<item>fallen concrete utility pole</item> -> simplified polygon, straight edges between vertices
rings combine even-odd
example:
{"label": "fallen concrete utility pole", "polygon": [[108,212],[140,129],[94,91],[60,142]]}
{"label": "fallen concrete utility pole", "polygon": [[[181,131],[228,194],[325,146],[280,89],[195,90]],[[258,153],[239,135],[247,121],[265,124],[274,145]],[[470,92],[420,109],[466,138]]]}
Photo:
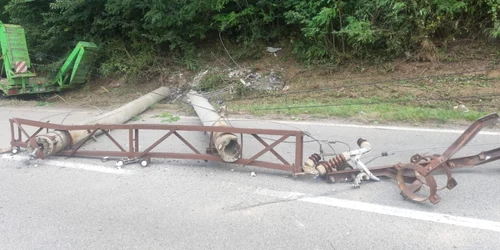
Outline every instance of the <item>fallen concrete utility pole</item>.
{"label": "fallen concrete utility pole", "polygon": [[[208,100],[193,91],[187,94],[188,99],[204,126],[211,126],[230,127],[222,118],[218,113],[208,101]],[[228,162],[234,162],[241,158],[241,147],[238,141],[238,137],[232,133],[218,132],[213,132],[211,136],[212,143],[221,157],[223,161]]]}
{"label": "fallen concrete utility pole", "polygon": [[[128,121],[133,117],[136,116],[145,111],[152,105],[167,97],[169,94],[169,89],[165,87],[161,87],[115,110],[108,112],[82,122],[78,123],[78,125],[107,124],[122,124]],[[55,130],[46,134],[36,136],[36,141],[41,151],[40,153],[46,156],[54,155],[73,145],[83,141],[90,136],[96,136],[104,132],[99,130],[92,134],[88,130],[64,131]]]}

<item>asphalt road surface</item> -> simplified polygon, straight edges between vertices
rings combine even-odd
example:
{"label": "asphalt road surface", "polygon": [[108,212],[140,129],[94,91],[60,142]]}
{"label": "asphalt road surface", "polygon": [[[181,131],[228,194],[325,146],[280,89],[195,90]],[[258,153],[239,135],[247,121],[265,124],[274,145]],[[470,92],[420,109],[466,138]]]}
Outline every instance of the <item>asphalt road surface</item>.
{"label": "asphalt road surface", "polygon": [[[354,189],[351,184],[327,184],[322,178],[306,177],[292,178],[290,173],[252,167],[199,161],[153,159],[150,167],[142,168],[136,163],[117,170],[114,160],[105,162],[96,159],[53,157],[47,160],[29,160],[25,152],[16,155],[4,154],[0,157],[0,249],[500,249],[500,184],[500,161],[470,169],[463,169],[453,172],[458,185],[454,190],[439,191],[442,201],[436,205],[402,200],[396,183],[391,179],[363,182],[360,189]],[[237,127],[300,129],[307,131],[314,137],[321,140],[343,141],[356,149],[356,139],[363,137],[371,142],[373,151],[361,159],[373,166],[405,162],[415,153],[441,153],[461,134],[461,129],[371,126],[313,122],[252,121],[234,119],[230,122]],[[100,113],[98,110],[79,110],[43,108],[5,108],[0,108],[0,148],[9,147],[10,135],[8,117],[15,117],[69,124]],[[500,132],[497,127],[480,133],[459,155],[473,154],[500,146]],[[159,150],[185,152],[179,141],[169,139],[160,145]],[[97,150],[109,148],[111,144],[103,137],[96,142],[90,142],[84,147]],[[149,110],[137,123],[159,123],[161,119],[152,117],[161,110]],[[202,133],[185,134],[189,141],[198,140],[199,146],[207,145],[209,139]],[[275,149],[292,160],[294,152],[293,144],[283,144]],[[263,147],[256,142],[245,138],[246,153],[257,152]],[[305,143],[305,157],[320,150],[315,141]],[[145,133],[141,145],[142,149],[158,138],[158,134]],[[196,117],[182,117],[178,124],[200,124]],[[337,153],[348,150],[342,143],[330,144]],[[273,155],[265,154],[262,159],[274,160]],[[331,153],[332,149],[324,144],[324,153]],[[376,158],[386,151],[389,156]]]}

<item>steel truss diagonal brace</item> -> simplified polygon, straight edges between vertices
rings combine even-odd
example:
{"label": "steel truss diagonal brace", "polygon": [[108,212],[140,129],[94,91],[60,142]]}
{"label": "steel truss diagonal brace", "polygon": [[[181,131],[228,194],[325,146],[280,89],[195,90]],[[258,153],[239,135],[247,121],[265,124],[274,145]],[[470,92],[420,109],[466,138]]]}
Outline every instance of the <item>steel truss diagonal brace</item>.
{"label": "steel truss diagonal brace", "polygon": [[[180,132],[187,133],[203,132],[212,134],[217,133],[221,134],[228,133],[246,135],[250,135],[265,147],[249,158],[241,158],[234,162],[236,164],[251,165],[259,167],[289,171],[295,175],[301,173],[300,163],[302,159],[304,133],[302,131],[288,130],[266,129],[239,128],[220,126],[169,125],[165,124],[106,124],[84,125],[63,125],[40,122],[18,118],[10,119],[11,127],[11,147],[26,148],[30,147],[36,150],[37,157],[44,158],[44,154],[39,154],[41,147],[37,141],[39,132],[44,129],[48,129],[48,135],[43,135],[45,139],[58,136],[63,137],[74,131],[85,131],[85,137],[76,144],[59,144],[57,149],[53,149],[54,155],[86,157],[101,157],[122,159],[125,157],[132,160],[156,158],[165,158],[188,159],[222,162],[226,162],[216,152],[207,153],[195,147],[193,143],[188,141]],[[117,151],[101,150],[82,150],[83,145],[99,133],[104,134],[103,138],[109,139],[112,144],[116,146]],[[190,149],[190,153],[180,153],[161,150],[152,151],[173,135]],[[290,164],[285,155],[279,153],[276,147],[291,136],[295,137],[295,155],[293,159],[294,165]],[[140,136],[146,136],[139,130],[150,131],[167,132],[144,150],[139,149]],[[267,152],[271,152],[280,161],[278,162],[256,160]],[[282,136],[277,140],[269,145],[262,138],[263,135],[272,136]],[[127,131],[128,137],[122,138],[114,135],[109,131],[121,131]],[[37,133],[30,135],[24,127],[36,127]],[[128,149],[122,146],[127,144],[119,141],[128,138]],[[26,141],[21,140],[23,135],[27,137]]]}

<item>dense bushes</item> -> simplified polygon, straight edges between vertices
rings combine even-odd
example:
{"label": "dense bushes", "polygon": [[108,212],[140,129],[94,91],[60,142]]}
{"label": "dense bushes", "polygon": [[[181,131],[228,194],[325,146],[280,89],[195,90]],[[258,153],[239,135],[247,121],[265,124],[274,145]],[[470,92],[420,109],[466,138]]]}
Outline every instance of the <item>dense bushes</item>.
{"label": "dense bushes", "polygon": [[500,37],[500,22],[497,15],[500,0],[287,0],[278,1],[268,0],[43,0],[0,0],[4,8],[2,20],[23,25],[27,31],[29,43],[33,56],[41,60],[48,60],[53,56],[62,56],[60,51],[67,51],[74,45],[76,40],[90,40],[98,43],[103,50],[103,73],[118,71],[137,71],[154,61],[155,55],[166,54],[178,57],[180,62],[195,68],[196,50],[200,44],[207,42],[218,42],[220,37],[242,46],[248,50],[257,49],[260,44],[285,43],[293,47],[294,54],[308,62],[340,62],[351,57],[378,58],[397,56],[407,53],[417,54],[425,47],[432,46],[432,41],[446,42],[461,37],[488,39]]}

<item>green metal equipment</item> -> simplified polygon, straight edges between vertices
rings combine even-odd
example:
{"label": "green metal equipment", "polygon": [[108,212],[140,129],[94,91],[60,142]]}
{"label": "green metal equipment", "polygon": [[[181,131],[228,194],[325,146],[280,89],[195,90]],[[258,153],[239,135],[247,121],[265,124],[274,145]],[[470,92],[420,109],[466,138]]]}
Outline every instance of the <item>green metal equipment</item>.
{"label": "green metal equipment", "polygon": [[26,42],[24,29],[20,25],[4,24],[0,21],[0,45],[1,49],[0,62],[2,66],[0,77],[0,88],[4,96],[57,92],[76,87],[86,82],[89,71],[88,68],[90,61],[93,57],[91,52],[96,50],[97,46],[93,43],[85,42],[79,42],[62,66],[54,79],[40,78],[33,72]]}

